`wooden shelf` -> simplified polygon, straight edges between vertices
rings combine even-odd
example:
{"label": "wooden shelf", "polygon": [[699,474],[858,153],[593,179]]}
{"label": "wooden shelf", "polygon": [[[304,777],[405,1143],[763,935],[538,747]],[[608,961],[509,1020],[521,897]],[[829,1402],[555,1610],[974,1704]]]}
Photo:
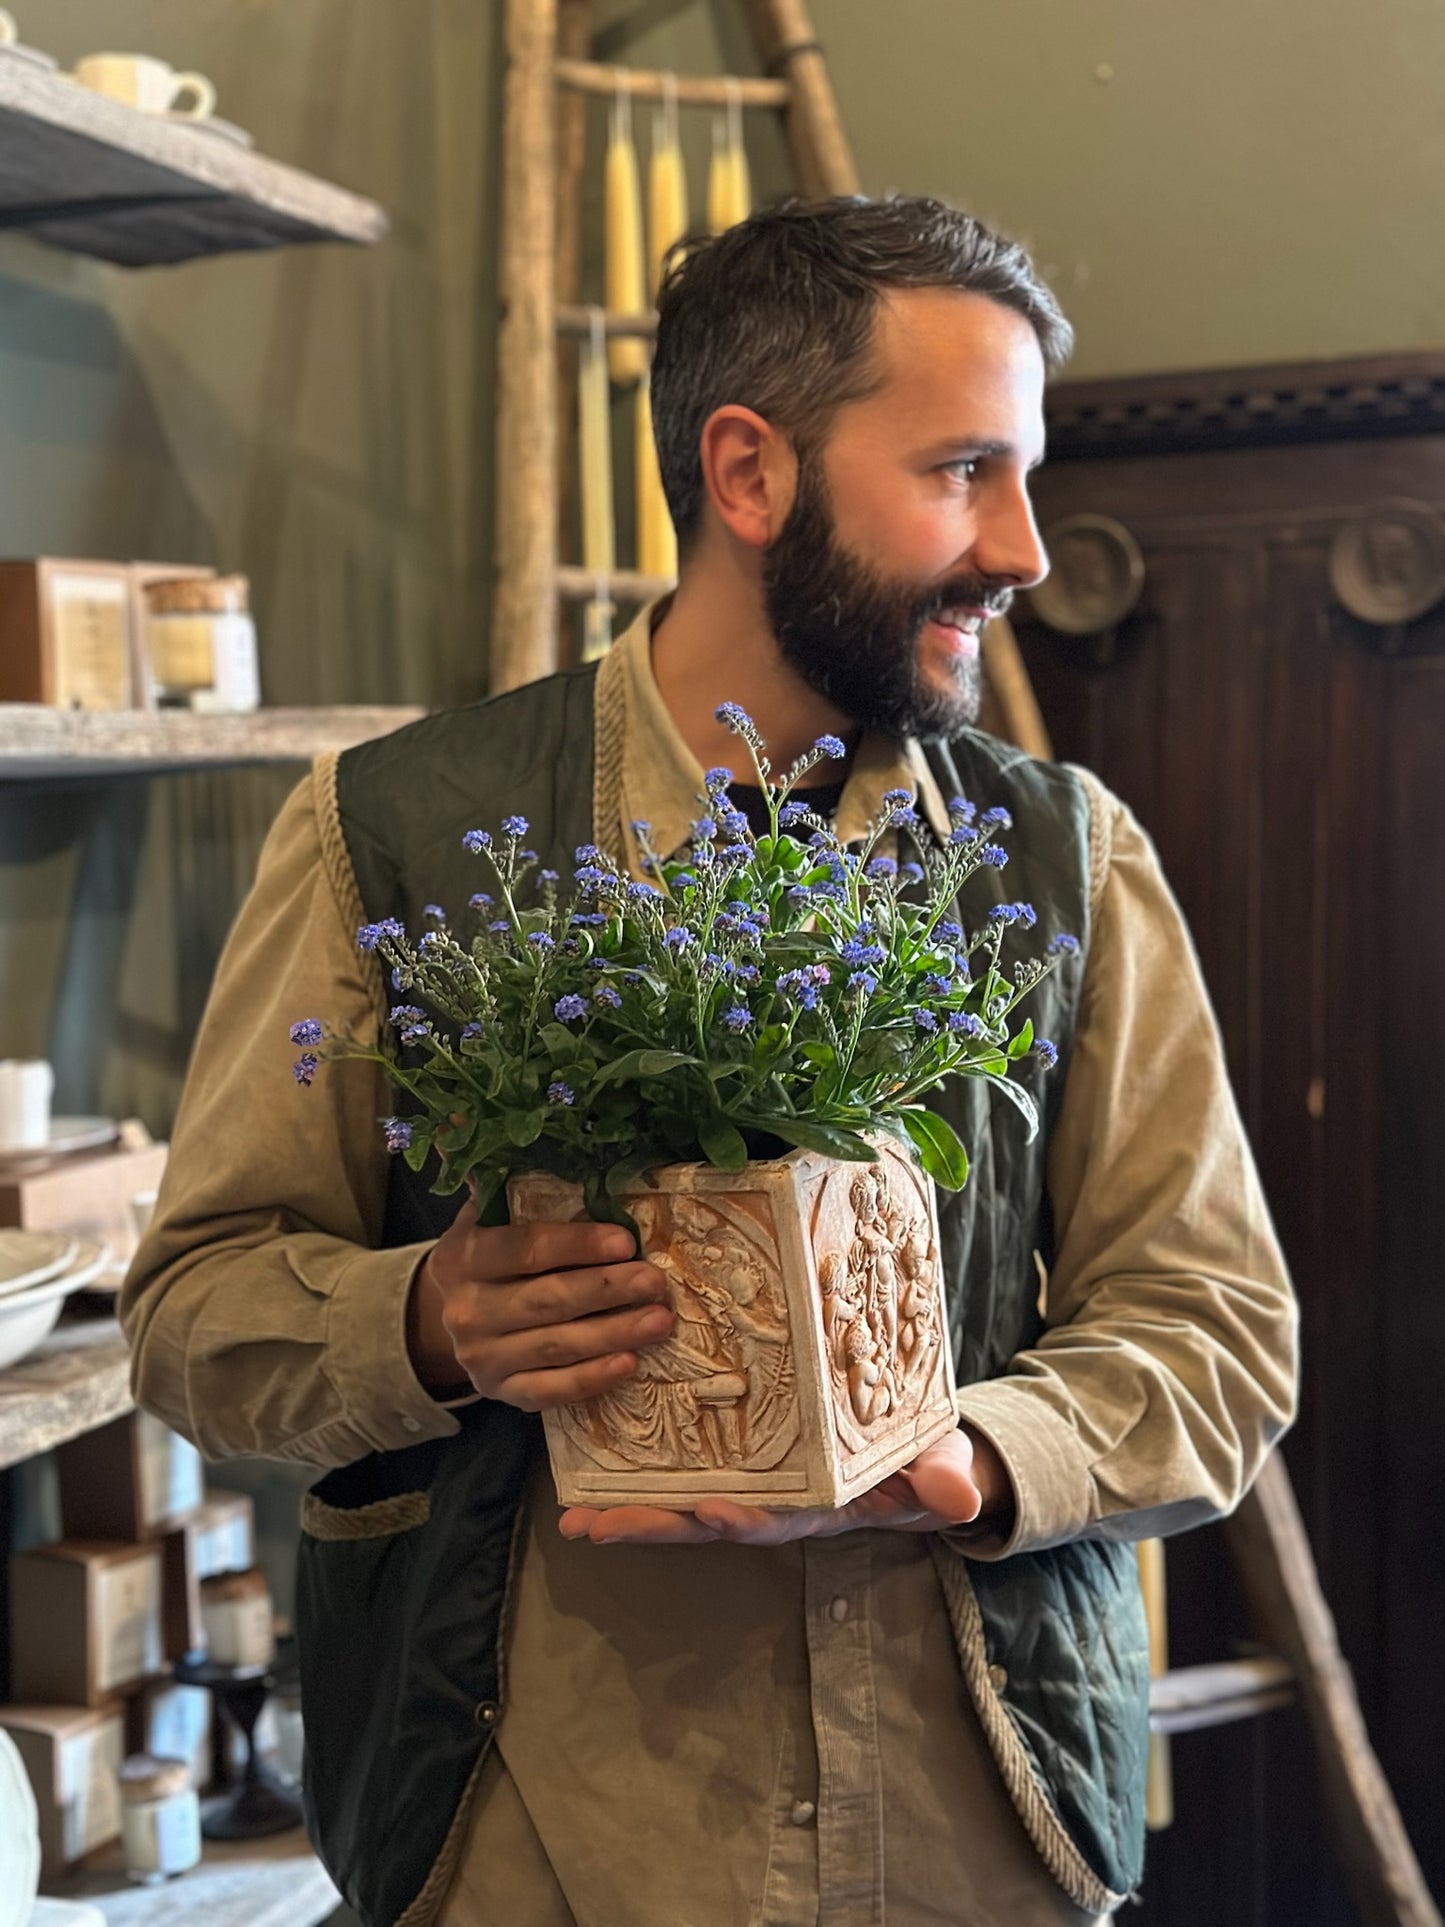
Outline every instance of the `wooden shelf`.
{"label": "wooden shelf", "polygon": [[175,771],[225,765],[274,763],[309,759],[325,751],[344,749],[385,734],[425,714],[417,707],[355,706],[263,709],[245,714],[202,714],[179,710],[103,712],[53,709],[37,704],[0,704],[0,780],[68,777]]}
{"label": "wooden shelf", "polygon": [[51,246],[129,267],[175,263],[203,256],[318,242],[377,243],[388,230],[384,211],[367,199],[260,155],[196,123],[141,112],[0,51],[0,228],[20,228]]}
{"label": "wooden shelf", "polygon": [[102,1849],[63,1877],[42,1882],[42,1892],[51,1897],[86,1901],[98,1909],[110,1927],[216,1927],[317,1927],[339,1906],[340,1896],[311,1849],[303,1829],[245,1842],[204,1842],[202,1864],[188,1873],[154,1887],[131,1884],[124,1872],[119,1842]]}
{"label": "wooden shelf", "polygon": [[133,1409],[130,1386],[128,1349],[118,1324],[111,1318],[63,1321],[35,1352],[14,1365],[0,1371],[0,1470],[105,1424]]}

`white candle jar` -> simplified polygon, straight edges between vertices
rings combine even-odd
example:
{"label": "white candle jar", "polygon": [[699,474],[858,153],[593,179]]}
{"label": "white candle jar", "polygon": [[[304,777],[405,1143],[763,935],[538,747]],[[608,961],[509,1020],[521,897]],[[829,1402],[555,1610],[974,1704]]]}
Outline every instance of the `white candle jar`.
{"label": "white candle jar", "polygon": [[240,712],[257,709],[260,699],[255,628],[249,609],[249,582],[244,575],[166,579],[145,584],[145,653],[152,693],[158,704]]}
{"label": "white candle jar", "polygon": [[272,1603],[262,1570],[254,1567],[245,1571],[224,1573],[201,1582],[201,1610],[209,1659],[222,1666],[260,1667],[269,1665],[274,1657],[275,1643]]}
{"label": "white candle jar", "polygon": [[197,1866],[201,1856],[199,1805],[185,1761],[137,1754],[123,1761],[117,1771],[120,1792],[122,1853],[129,1878],[151,1885]]}

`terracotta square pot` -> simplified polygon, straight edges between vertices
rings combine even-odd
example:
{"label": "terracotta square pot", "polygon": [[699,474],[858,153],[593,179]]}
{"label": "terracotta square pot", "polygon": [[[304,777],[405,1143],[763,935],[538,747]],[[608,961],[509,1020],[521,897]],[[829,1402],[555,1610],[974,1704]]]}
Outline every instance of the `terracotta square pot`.
{"label": "terracotta square pot", "polygon": [[[730,1174],[703,1163],[662,1167],[627,1192],[624,1202],[642,1231],[643,1255],[669,1277],[677,1321],[668,1342],[644,1352],[638,1378],[597,1400],[543,1414],[553,1473],[562,1503],[598,1506],[645,1504],[688,1510],[699,1498],[722,1496],[766,1507],[838,1507],[866,1491],[955,1427],[954,1382],[943,1297],[936,1204],[931,1180],[889,1142],[872,1166],[801,1151]],[[512,1221],[570,1221],[584,1216],[580,1186],[533,1172],[508,1182]]]}

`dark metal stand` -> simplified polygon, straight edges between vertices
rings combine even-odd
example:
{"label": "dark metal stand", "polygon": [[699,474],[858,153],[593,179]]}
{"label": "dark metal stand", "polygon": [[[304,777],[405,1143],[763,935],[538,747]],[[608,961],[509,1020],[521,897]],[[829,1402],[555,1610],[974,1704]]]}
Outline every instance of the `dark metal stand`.
{"label": "dark metal stand", "polygon": [[217,1840],[241,1840],[287,1831],[303,1824],[302,1802],[258,1759],[254,1739],[255,1726],[269,1693],[278,1685],[278,1671],[273,1665],[244,1667],[219,1665],[203,1655],[189,1655],[175,1663],[174,1676],[178,1682],[208,1688],[246,1741],[247,1757],[240,1784],[234,1790],[204,1804],[200,1828],[205,1838]]}

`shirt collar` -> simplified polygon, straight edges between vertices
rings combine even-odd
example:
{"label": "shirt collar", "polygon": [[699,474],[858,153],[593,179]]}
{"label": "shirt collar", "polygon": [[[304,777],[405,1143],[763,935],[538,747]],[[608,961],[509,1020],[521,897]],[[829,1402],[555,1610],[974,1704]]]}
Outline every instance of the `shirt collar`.
{"label": "shirt collar", "polygon": [[[639,819],[649,823],[652,849],[668,857],[690,838],[691,825],[702,808],[704,773],[665,706],[651,669],[651,636],[666,603],[648,605],[612,646],[620,657],[625,703],[622,785],[621,831],[630,871],[642,876],[640,847],[629,825]],[[836,834],[845,843],[860,839],[889,790],[906,790],[941,841],[947,841],[950,825],[943,799],[919,743],[865,730],[853,757],[836,816]]]}

